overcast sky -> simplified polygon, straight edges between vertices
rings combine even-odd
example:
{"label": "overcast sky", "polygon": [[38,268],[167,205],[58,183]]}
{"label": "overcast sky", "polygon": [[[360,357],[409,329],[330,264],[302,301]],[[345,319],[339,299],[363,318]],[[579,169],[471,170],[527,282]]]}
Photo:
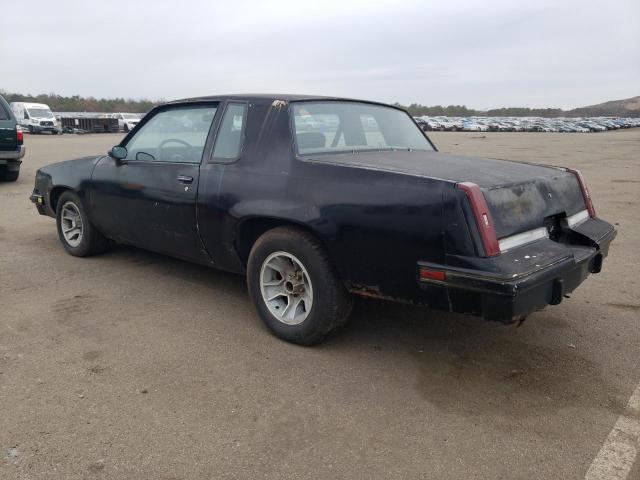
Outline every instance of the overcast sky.
{"label": "overcast sky", "polygon": [[23,93],[57,93],[61,95],[171,99],[210,94],[251,92],[302,93],[347,96],[390,102],[434,104],[465,104],[470,107],[528,106],[573,107],[640,95],[640,0],[433,1],[339,0],[225,1],[207,0],[49,1],[35,0],[3,4],[0,32],[0,89]]}

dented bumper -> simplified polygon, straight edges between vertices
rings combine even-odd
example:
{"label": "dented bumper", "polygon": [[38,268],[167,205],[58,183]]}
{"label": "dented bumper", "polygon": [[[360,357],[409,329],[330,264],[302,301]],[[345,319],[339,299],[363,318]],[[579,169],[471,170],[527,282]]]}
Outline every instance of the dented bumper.
{"label": "dented bumper", "polygon": [[[426,262],[418,262],[418,282],[423,290],[436,288],[445,290],[450,311],[481,316],[488,320],[510,323],[524,319],[527,315],[548,305],[559,304],[565,296],[574,290],[592,273],[600,272],[611,242],[616,237],[616,230],[609,224],[596,218],[572,230],[572,239],[578,243],[566,244],[546,239],[521,247],[493,259],[474,259],[452,258],[453,265],[442,266]],[[442,280],[427,278],[419,273],[422,269],[445,272]]]}

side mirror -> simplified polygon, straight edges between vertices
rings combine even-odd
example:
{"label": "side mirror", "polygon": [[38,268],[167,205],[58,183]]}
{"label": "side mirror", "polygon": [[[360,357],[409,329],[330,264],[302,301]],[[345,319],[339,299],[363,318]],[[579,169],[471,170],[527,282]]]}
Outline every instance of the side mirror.
{"label": "side mirror", "polygon": [[115,160],[117,164],[120,164],[122,160],[126,158],[128,153],[126,147],[118,146],[114,146],[108,153],[109,156]]}

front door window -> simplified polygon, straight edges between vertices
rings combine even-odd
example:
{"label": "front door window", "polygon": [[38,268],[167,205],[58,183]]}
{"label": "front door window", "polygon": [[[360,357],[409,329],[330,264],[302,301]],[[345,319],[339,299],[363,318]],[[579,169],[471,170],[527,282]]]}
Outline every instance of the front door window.
{"label": "front door window", "polygon": [[126,145],[128,151],[126,161],[147,161],[181,163],[200,163],[207,138],[216,110],[215,106],[205,105],[201,106],[178,107],[161,111],[155,115],[136,132]]}

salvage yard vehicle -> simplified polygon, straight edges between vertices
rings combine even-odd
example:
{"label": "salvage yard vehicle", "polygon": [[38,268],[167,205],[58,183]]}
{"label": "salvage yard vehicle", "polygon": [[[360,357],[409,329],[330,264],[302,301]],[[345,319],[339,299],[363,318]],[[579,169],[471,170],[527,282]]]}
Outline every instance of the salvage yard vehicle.
{"label": "salvage yard vehicle", "polygon": [[20,168],[25,152],[25,148],[23,144],[23,133],[15,118],[9,105],[4,98],[0,95],[0,181],[16,181],[19,176]]}
{"label": "salvage yard vehicle", "polygon": [[16,102],[11,102],[11,108],[16,118],[21,127],[30,133],[35,134],[46,132],[53,134],[58,134],[62,133],[62,127],[47,104]]}
{"label": "salvage yard vehicle", "polygon": [[133,113],[124,113],[120,112],[122,113],[117,113],[113,114],[113,118],[118,119],[119,129],[124,132],[127,133],[134,128],[140,121],[140,115]]}
{"label": "salvage yard vehicle", "polygon": [[82,257],[99,253],[115,242],[139,247],[247,276],[249,294],[262,320],[279,338],[305,345],[316,344],[345,323],[351,310],[352,294],[414,303],[441,310],[469,314],[508,324],[521,321],[532,312],[559,303],[591,274],[599,272],[616,232],[612,225],[597,217],[583,177],[578,171],[566,168],[440,153],[405,110],[379,103],[337,98],[287,95],[209,96],[173,102],[156,107],[121,142],[106,154],[53,164],[37,170],[32,198],[40,214],[56,217],[59,239],[69,254]]}

